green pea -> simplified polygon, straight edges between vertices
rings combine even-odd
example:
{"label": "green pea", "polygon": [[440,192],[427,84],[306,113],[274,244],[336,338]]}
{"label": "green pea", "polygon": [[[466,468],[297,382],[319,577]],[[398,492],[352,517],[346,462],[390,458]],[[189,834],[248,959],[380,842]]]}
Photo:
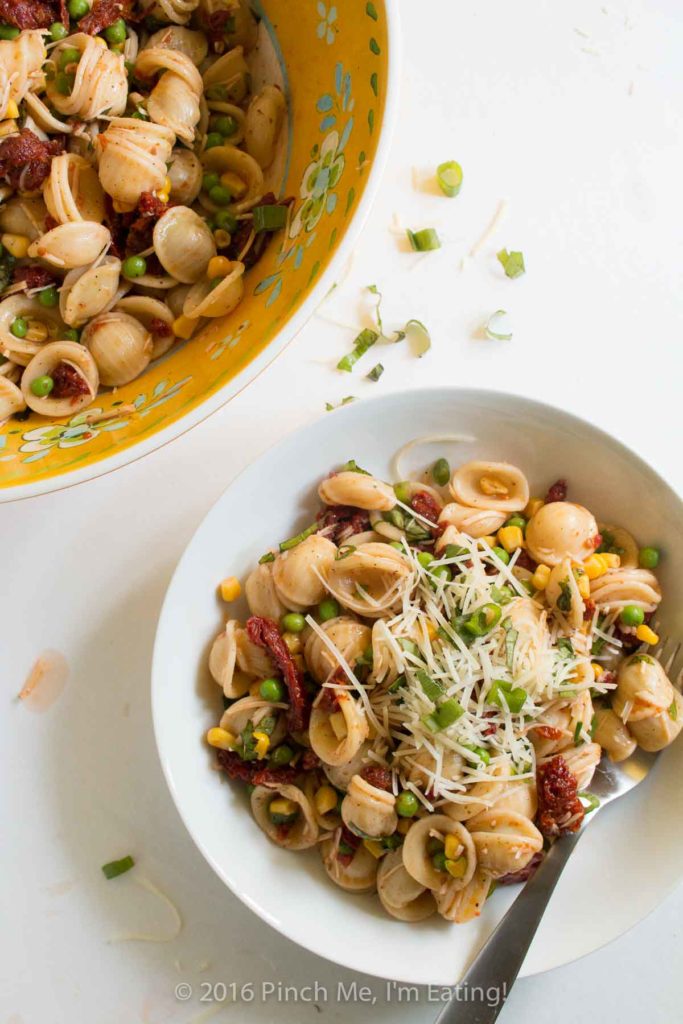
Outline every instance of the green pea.
{"label": "green pea", "polygon": [[75,79],[75,76],[71,73],[59,72],[55,78],[55,82],[56,90],[62,95],[67,96],[71,93]]}
{"label": "green pea", "polygon": [[513,515],[506,521],[505,526],[517,526],[523,531],[525,530],[527,523],[526,519],[519,515]]}
{"label": "green pea", "polygon": [[12,323],[10,327],[10,331],[16,338],[24,338],[28,332],[29,326],[28,321],[21,317],[17,317]]}
{"label": "green pea", "polygon": [[510,556],[508,552],[503,548],[499,546],[494,546],[492,549],[493,553],[497,556],[502,563],[506,565],[510,562]]}
{"label": "green pea", "polygon": [[223,136],[216,132],[209,132],[207,135],[205,148],[208,149],[217,147],[222,146],[224,141]]}
{"label": "green pea", "polygon": [[65,340],[76,342],[80,342],[80,331],[74,328],[66,328],[62,330],[62,335]]}
{"label": "green pea", "polygon": [[335,599],[329,598],[322,601],[318,606],[318,617],[322,623],[323,622],[333,619],[339,616],[340,612],[340,607],[338,603]]}
{"label": "green pea", "polygon": [[412,817],[417,813],[418,807],[418,801],[416,797],[412,792],[403,790],[398,796],[396,802],[396,811],[399,816],[407,818]]}
{"label": "green pea", "polygon": [[488,752],[485,748],[472,745],[464,745],[475,755],[475,759],[485,764],[490,764],[490,756]]}
{"label": "green pea", "polygon": [[213,171],[204,175],[202,181],[202,187],[207,193],[220,182],[219,175]]}
{"label": "green pea", "polygon": [[428,552],[419,552],[417,556],[417,560],[419,564],[425,568],[429,566],[434,560],[434,556]]}
{"label": "green pea", "polygon": [[453,577],[451,568],[447,565],[440,565],[430,570],[430,575],[438,580],[451,581]]}
{"label": "green pea", "polygon": [[214,118],[211,126],[214,131],[219,133],[222,137],[226,138],[234,135],[238,127],[236,121],[233,117],[225,115]]}
{"label": "green pea", "polygon": [[232,200],[232,194],[228,188],[219,184],[212,187],[209,191],[209,197],[212,202],[219,206],[227,206]]}
{"label": "green pea", "polygon": [[445,852],[442,850],[433,854],[431,859],[433,865],[436,869],[441,871],[445,870],[446,862]]}
{"label": "green pea", "polygon": [[33,394],[38,397],[47,397],[53,389],[54,385],[54,382],[52,377],[48,375],[42,375],[33,379],[30,385],[30,389]]}
{"label": "green pea", "polygon": [[14,26],[3,24],[0,27],[0,40],[15,40],[20,34],[20,29]]}
{"label": "green pea", "polygon": [[435,483],[440,486],[444,486],[449,482],[450,476],[450,467],[448,461],[444,458],[440,458],[433,464],[431,472]]}
{"label": "green pea", "polygon": [[395,549],[400,551],[404,551],[404,546],[401,542],[397,541],[391,541],[390,543],[389,541],[389,546],[393,547]]}
{"label": "green pea", "polygon": [[642,568],[653,569],[657,567],[660,559],[660,553],[658,549],[653,547],[645,547],[640,550],[639,555],[639,563]]}
{"label": "green pea", "polygon": [[59,41],[65,38],[68,34],[68,29],[60,22],[55,22],[50,26],[49,31],[50,37],[52,41]]}
{"label": "green pea", "polygon": [[123,275],[128,278],[137,278],[142,276],[146,273],[147,267],[146,260],[140,256],[129,256],[124,262],[122,268]]}
{"label": "green pea", "polygon": [[51,308],[57,306],[59,301],[59,297],[57,289],[54,285],[41,290],[38,294],[39,303],[46,308]]}
{"label": "green pea", "polygon": [[282,627],[286,632],[295,633],[300,633],[305,629],[306,623],[304,616],[299,613],[288,613],[282,617],[281,622]]}
{"label": "green pea", "polygon": [[84,17],[90,10],[90,5],[87,0],[69,0],[68,7],[68,11],[71,18],[77,21]]}
{"label": "green pea", "polygon": [[274,749],[270,757],[270,763],[274,766],[279,767],[288,765],[294,756],[294,752],[292,748],[285,744],[282,744]]}
{"label": "green pea", "polygon": [[622,623],[628,626],[640,626],[644,621],[644,612],[642,608],[635,605],[627,605],[621,610],[620,619]]}
{"label": "green pea", "polygon": [[233,233],[237,227],[237,221],[234,215],[229,210],[218,210],[214,217],[214,223],[217,228]]}
{"label": "green pea", "polygon": [[124,20],[120,18],[105,30],[104,35],[108,42],[113,44],[117,44],[125,42],[127,33],[126,30],[126,24]]}
{"label": "green pea", "polygon": [[273,702],[281,702],[285,695],[285,688],[283,683],[279,680],[275,678],[269,678],[262,681],[259,688],[260,695],[265,700]]}
{"label": "green pea", "polygon": [[62,72],[71,64],[77,64],[80,60],[81,53],[76,47],[67,47],[61,52],[59,60],[59,67]]}
{"label": "green pea", "polygon": [[400,482],[394,485],[394,492],[397,500],[405,504],[409,504],[411,495],[410,488],[410,483],[406,481]]}

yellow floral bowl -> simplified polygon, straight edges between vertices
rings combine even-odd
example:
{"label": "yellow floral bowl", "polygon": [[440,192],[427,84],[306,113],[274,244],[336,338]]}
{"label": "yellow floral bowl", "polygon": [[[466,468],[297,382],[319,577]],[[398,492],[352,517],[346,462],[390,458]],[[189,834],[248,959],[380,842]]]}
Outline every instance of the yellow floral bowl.
{"label": "yellow floral bowl", "polygon": [[[296,197],[291,221],[246,278],[245,298],[233,315],[211,323],[193,339],[177,345],[131,384],[99,395],[94,407],[76,416],[51,421],[33,414],[24,419],[14,417],[0,427],[0,502],[23,498],[78,483],[120,467],[175,438],[224,404],[246,385],[278,354],[307,320],[332,284],[352,248],[378,187],[397,107],[398,24],[395,0],[300,0],[293,18],[290,0],[254,0],[252,6],[268,32],[284,83],[289,106],[288,147],[280,195]],[[116,416],[118,406],[136,409]]]}

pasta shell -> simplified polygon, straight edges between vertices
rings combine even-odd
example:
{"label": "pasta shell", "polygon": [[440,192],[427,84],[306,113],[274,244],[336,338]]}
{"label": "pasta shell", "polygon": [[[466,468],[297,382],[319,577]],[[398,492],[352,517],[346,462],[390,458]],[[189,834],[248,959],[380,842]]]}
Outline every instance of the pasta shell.
{"label": "pasta shell", "polygon": [[12,198],[0,206],[0,227],[3,232],[20,235],[27,237],[32,241],[44,234],[44,223],[48,212],[42,197],[26,197]]}
{"label": "pasta shell", "polygon": [[[323,623],[320,627],[334,647],[352,667],[356,661],[370,645],[372,634],[369,627],[349,617],[341,616]],[[316,681],[323,684],[341,664],[325,644],[316,631],[311,631],[305,645],[304,656],[309,671]]]}
{"label": "pasta shell", "polygon": [[[114,307],[115,312],[124,312],[139,321],[152,336],[152,352],[151,359],[155,360],[169,350],[177,340],[172,331],[173,314],[166,303],[146,295],[133,295],[119,300]],[[154,321],[160,321],[169,327],[168,333],[160,334],[153,333]]]}
{"label": "pasta shell", "polygon": [[464,533],[470,537],[477,538],[496,534],[497,530],[503,525],[507,517],[507,513],[488,509],[477,509],[460,504],[456,502],[452,502],[444,506],[439,518],[439,525],[453,526],[457,530]]}
{"label": "pasta shell", "polygon": [[538,759],[560,751],[573,743],[575,734],[580,724],[583,732],[590,734],[594,711],[589,691],[583,691],[572,701],[560,700],[551,703],[529,731],[529,737],[533,743]]}
{"label": "pasta shell", "polygon": [[[238,200],[227,208],[238,214],[251,209],[263,196],[265,190],[263,173],[258,163],[247,153],[233,145],[224,145],[210,148],[201,154],[201,159],[206,171],[219,173],[231,172],[239,177],[245,187],[245,194]],[[213,212],[218,209],[203,191],[200,196],[201,204]]]}
{"label": "pasta shell", "polygon": [[121,386],[133,380],[143,372],[149,363],[152,355],[152,342],[151,335],[139,321],[125,313],[119,312],[112,312],[99,315],[90,321],[83,332],[81,340],[91,353],[98,367],[101,382],[106,386]]}
{"label": "pasta shell", "polygon": [[354,775],[351,780],[345,797],[342,802],[341,813],[343,821],[350,830],[359,836],[376,838],[391,835],[397,827],[398,819],[395,808],[396,800],[393,794],[373,786],[359,775]]}
{"label": "pasta shell", "polygon": [[526,530],[526,542],[529,553],[537,562],[554,566],[568,558],[575,562],[582,562],[594,552],[598,529],[595,518],[589,510],[580,505],[564,501],[544,504],[529,520]]}
{"label": "pasta shell", "polygon": [[320,787],[326,783],[325,777],[316,772],[308,772],[305,777],[304,786],[304,791],[313,811],[314,816],[320,829],[328,832],[339,828],[342,822],[336,807],[324,814],[319,811],[315,804],[315,796]]}
{"label": "pasta shell", "polygon": [[70,326],[79,327],[105,310],[117,294],[120,279],[121,263],[118,258],[112,256],[106,258],[99,263],[89,268],[72,270],[66,275],[60,293],[59,308],[64,322]]}
{"label": "pasta shell", "polygon": [[246,115],[244,110],[240,107],[234,104],[218,100],[205,101],[207,106],[207,126],[208,124],[208,114],[225,114],[231,117],[234,121],[236,125],[235,131],[230,136],[230,143],[233,147],[238,145],[244,140],[244,135]]}
{"label": "pasta shell", "polygon": [[224,695],[230,699],[235,699],[245,695],[253,678],[237,670],[237,643],[236,632],[239,624],[231,619],[213,642],[209,658],[209,670],[215,681],[222,687]]}
{"label": "pasta shell", "polygon": [[85,33],[76,33],[63,40],[51,51],[51,59],[58,65],[65,50],[74,49],[80,51],[80,58],[74,69],[74,78],[70,93],[65,94],[59,90],[57,76],[47,82],[46,89],[50,105],[63,116],[76,117],[83,121],[91,121],[106,113],[114,118],[125,111],[128,95],[128,82],[123,55],[98,44],[95,38]]}
{"label": "pasta shell", "polygon": [[153,122],[163,125],[189,145],[194,141],[196,125],[200,117],[199,101],[203,90],[202,78],[189,56],[178,50],[159,47],[146,47],[139,55],[136,64],[136,73],[148,79],[162,72],[148,97],[147,111]]}
{"label": "pasta shell", "polygon": [[279,621],[286,611],[286,606],[278,599],[273,579],[273,563],[265,563],[256,566],[247,579],[245,585],[245,594],[250,614]]}
{"label": "pasta shell", "polygon": [[390,915],[400,920],[412,922],[422,920],[432,915],[437,908],[432,894],[409,874],[404,865],[401,850],[394,850],[385,855],[380,862],[377,874],[377,892],[383,906]]}
{"label": "pasta shell", "polygon": [[505,463],[474,461],[465,464],[454,471],[450,483],[451,494],[457,503],[475,508],[508,513],[522,510],[527,505],[529,498],[529,487],[525,476],[516,466]]}
{"label": "pasta shell", "polygon": [[463,802],[454,802],[450,801],[442,807],[442,812],[453,820],[460,821],[467,820],[495,806],[499,800],[508,793],[509,781],[511,773],[509,761],[502,760],[490,768],[489,773],[497,777],[489,781],[480,781],[468,786]]}
{"label": "pasta shell", "polygon": [[565,558],[561,563],[555,565],[550,574],[545,591],[545,597],[551,609],[573,629],[579,629],[583,623],[585,604],[579,590],[578,583],[569,558]]}
{"label": "pasta shell", "polygon": [[104,221],[105,211],[104,194],[96,169],[84,158],[72,153],[64,153],[52,159],[49,177],[45,184],[43,195],[48,210],[53,218],[61,224],[84,221],[98,223]]}
{"label": "pasta shell", "polygon": [[[406,870],[420,885],[437,892],[454,883],[461,888],[465,887],[473,876],[476,865],[476,855],[473,840],[465,827],[444,814],[431,814],[415,822],[410,828],[406,835],[402,850],[403,864]],[[448,835],[455,836],[461,849],[458,855],[466,858],[466,865],[462,878],[452,880],[450,875],[434,866],[428,847],[431,837],[443,839]]]}
{"label": "pasta shell", "polygon": [[203,75],[204,90],[211,96],[211,89],[215,91],[217,87],[222,87],[221,96],[237,104],[244,100],[248,90],[249,68],[244,57],[244,49],[240,46],[235,46],[209,66]]}
{"label": "pasta shell", "polygon": [[172,278],[183,283],[191,284],[205,276],[209,261],[216,253],[215,241],[205,221],[188,207],[177,206],[169,208],[156,223],[153,232],[153,241],[155,252],[164,268]]}
{"label": "pasta shell", "polygon": [[364,741],[349,761],[342,765],[332,765],[323,763],[322,767],[325,774],[333,786],[342,792],[346,792],[353,776],[360,773],[363,767],[371,763],[368,753],[370,746],[369,742]]}
{"label": "pasta shell", "polygon": [[339,855],[339,837],[325,840],[320,845],[321,855],[325,870],[332,881],[346,891],[361,893],[373,892],[375,888],[378,862],[372,854],[361,844],[355,851],[352,857],[348,863],[346,857],[342,860]]}
{"label": "pasta shell", "polygon": [[[331,711],[326,705],[314,704],[309,725],[309,736],[311,747],[325,765],[341,766],[349,762],[359,750],[369,733],[368,724],[364,709],[346,690],[333,686],[332,691],[339,705],[339,711]],[[332,714],[341,715],[341,720],[337,719],[333,723],[338,726],[336,732],[331,721]],[[337,735],[341,730],[342,736]]]}
{"label": "pasta shell", "polygon": [[396,642],[384,621],[380,619],[375,622],[372,628],[372,669],[367,681],[366,685],[370,686],[378,684],[384,684],[389,685],[397,679],[402,667],[402,658],[400,653],[396,651]]}
{"label": "pasta shell", "polygon": [[637,568],[639,565],[639,547],[632,535],[624,528],[616,526],[603,524],[599,524],[600,535],[609,534],[612,540],[612,548],[618,549],[621,568]]}
{"label": "pasta shell", "polygon": [[273,564],[273,579],[278,598],[286,607],[296,611],[301,611],[319,603],[325,595],[325,587],[320,577],[334,561],[337,549],[333,542],[315,533],[293,548],[280,554]]}
{"label": "pasta shell", "polygon": [[[208,50],[208,43],[206,35],[202,32],[172,25],[167,25],[151,35],[146,45],[150,49],[159,48],[176,50],[186,55],[195,66],[199,66],[207,56]],[[194,0],[183,0],[183,4],[188,6]]]}
{"label": "pasta shell", "polygon": [[441,892],[435,894],[437,909],[441,916],[448,920],[459,924],[468,922],[480,916],[482,908],[488,896],[493,879],[478,867],[466,887],[458,889],[456,879]]}
{"label": "pasta shell", "polygon": [[24,100],[28,113],[38,128],[47,133],[63,133],[68,135],[72,133],[73,127],[69,121],[61,120],[51,111],[39,96],[33,93],[27,93]]}
{"label": "pasta shell", "polygon": [[324,479],[317,490],[320,498],[326,505],[345,505],[368,510],[389,511],[396,506],[396,498],[393,488],[383,482],[363,473],[343,471]]}
{"label": "pasta shell", "polygon": [[247,151],[264,170],[271,166],[275,156],[276,147],[286,114],[286,104],[282,91],[274,85],[266,85],[259,93],[253,96],[246,111],[245,130],[245,147]]}
{"label": "pasta shell", "polygon": [[3,73],[0,79],[0,119],[7,119],[7,106],[10,100],[19,105],[30,92],[42,89],[45,81],[42,68],[46,58],[46,50],[44,36],[40,30],[24,30],[14,40],[0,40],[0,67]]}
{"label": "pasta shell", "polygon": [[22,411],[27,407],[21,389],[4,375],[0,375],[0,424],[2,424],[14,414]]}
{"label": "pasta shell", "polygon": [[[629,757],[635,751],[637,744],[628,728],[611,708],[600,708],[595,710],[594,725],[592,732],[594,740],[607,754],[613,762],[618,763]],[[653,716],[645,721],[652,721],[659,716]]]}
{"label": "pasta shell", "polygon": [[612,707],[616,715],[632,729],[632,724],[665,711],[670,707],[674,699],[674,689],[660,662],[652,656],[644,654],[635,654],[620,664],[617,679],[617,688],[612,697]]}
{"label": "pasta shell", "polygon": [[184,24],[189,21],[193,11],[197,9],[199,5],[199,0],[155,0],[150,10],[152,15],[161,18],[165,19],[179,25]]}
{"label": "pasta shell", "polygon": [[170,165],[168,169],[168,176],[171,183],[170,197],[173,203],[185,206],[191,206],[201,191],[202,183],[203,169],[199,160],[191,150],[180,148],[173,149]]}
{"label": "pasta shell", "polygon": [[[18,365],[26,366],[37,353],[48,343],[56,337],[61,327],[61,319],[57,310],[43,307],[37,297],[30,297],[21,291],[0,302],[0,353]],[[22,318],[28,321],[29,330],[25,338],[16,338],[11,332],[10,327],[16,318]],[[33,332],[36,325],[42,329],[38,332]],[[44,336],[47,328],[47,337]]]}
{"label": "pasta shell", "polygon": [[[26,403],[32,410],[45,416],[56,417],[74,414],[91,404],[97,393],[99,382],[97,367],[89,352],[80,343],[68,341],[58,341],[46,344],[31,360],[24,371],[21,381],[21,389]],[[46,375],[52,375],[58,365],[63,362],[75,369],[88,386],[88,392],[77,396],[60,398],[49,395],[45,397],[37,397],[31,390],[31,384],[36,378]]]}
{"label": "pasta shell", "polygon": [[103,188],[118,204],[130,210],[135,208],[142,192],[162,190],[164,184],[175,138],[174,133],[165,126],[132,118],[112,118],[106,131],[97,137],[96,148],[99,159],[99,176]]}
{"label": "pasta shell", "polygon": [[635,605],[647,613],[654,611],[662,599],[661,590],[656,576],[647,569],[631,568],[617,568],[609,571],[591,582],[591,599],[599,606],[608,610],[618,610],[627,605]]}
{"label": "pasta shell", "polygon": [[32,242],[28,250],[29,257],[41,259],[57,268],[67,270],[92,264],[110,244],[111,238],[109,230],[104,225],[94,222],[80,221],[61,224]]}
{"label": "pasta shell", "polygon": [[276,746],[286,736],[286,723],[282,714],[282,707],[260,698],[245,695],[234,701],[229,707],[225,709],[220,720],[220,727],[236,736],[240,736],[250,724],[256,731],[263,719],[277,716],[277,722],[270,734],[271,746]]}
{"label": "pasta shell", "polygon": [[349,554],[332,562],[323,573],[327,588],[343,606],[368,618],[378,618],[391,615],[401,605],[403,593],[411,584],[412,570],[404,554],[386,544],[362,544]]}
{"label": "pasta shell", "polygon": [[[590,785],[595,769],[600,761],[602,751],[597,743],[591,742],[575,746],[566,747],[560,755],[575,778],[578,790],[583,791]],[[543,759],[538,763],[543,764],[549,759]]]}
{"label": "pasta shell", "polygon": [[531,821],[519,814],[509,811],[494,808],[477,815],[468,821],[468,828],[472,836],[480,868],[495,878],[522,870],[543,846],[543,837]]}
{"label": "pasta shell", "polygon": [[656,715],[630,723],[630,729],[638,744],[643,750],[656,753],[672,743],[680,733],[683,726],[683,699],[678,691],[674,691],[674,698],[671,705],[667,709]]}
{"label": "pasta shell", "polygon": [[[296,786],[287,784],[276,786],[257,786],[251,794],[251,805],[254,818],[261,829],[276,845],[292,850],[303,850],[314,846],[318,839],[319,829],[310,805],[304,793]],[[286,826],[274,824],[271,819],[269,811],[270,803],[279,796],[298,804],[299,810],[297,818],[293,825]]]}
{"label": "pasta shell", "polygon": [[226,316],[233,312],[241,302],[244,294],[244,277],[245,265],[237,260],[230,264],[229,272],[223,277],[215,281],[201,280],[194,284],[187,295],[183,309],[184,315],[192,319],[203,317],[212,318]]}
{"label": "pasta shell", "polygon": [[[430,750],[422,746],[419,750],[399,751],[403,755],[399,762],[404,771],[406,779],[425,792],[434,792],[437,781],[436,770],[436,759]],[[456,781],[462,777],[464,761],[461,755],[449,749],[444,749],[442,757],[441,770],[441,775],[445,780]],[[440,795],[437,790],[436,795]]]}

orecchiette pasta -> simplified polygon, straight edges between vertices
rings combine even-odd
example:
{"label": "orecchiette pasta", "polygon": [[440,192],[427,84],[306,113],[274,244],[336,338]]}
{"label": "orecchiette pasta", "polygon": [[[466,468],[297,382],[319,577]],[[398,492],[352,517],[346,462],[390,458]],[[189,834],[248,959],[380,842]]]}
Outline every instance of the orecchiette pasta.
{"label": "orecchiette pasta", "polygon": [[62,70],[62,74],[71,75],[70,88],[65,90],[61,79],[56,75],[47,81],[46,92],[51,106],[62,116],[78,118],[83,121],[91,121],[105,114],[115,118],[125,111],[128,93],[128,83],[123,56],[100,45],[94,37],[83,33],[77,33],[62,41],[51,53],[51,61]]}
{"label": "orecchiette pasta", "polygon": [[152,356],[152,336],[140,322],[126,313],[119,311],[111,311],[97,316],[89,322],[82,335],[82,342],[89,350],[97,366],[101,382],[108,386],[121,386],[136,378],[146,368]]}
{"label": "orecchiette pasta", "polygon": [[[589,789],[603,753],[617,763],[631,757],[637,746],[656,752],[671,743],[683,728],[683,699],[657,658],[647,651],[660,641],[646,617],[662,597],[655,573],[639,566],[659,563],[657,549],[639,549],[624,528],[604,527],[599,537],[592,511],[567,501],[564,480],[550,487],[546,501],[529,498],[525,474],[505,462],[469,462],[450,476],[454,502],[443,505],[440,491],[418,480],[389,484],[366,473],[352,460],[318,484],[321,506],[308,529],[271,547],[246,579],[245,595],[251,616],[245,625],[231,618],[212,644],[208,668],[229,702],[206,740],[217,749],[218,765],[231,777],[256,786],[251,803],[260,826],[280,845],[301,849],[318,841],[325,870],[335,885],[352,892],[374,892],[390,917],[417,922],[436,912],[449,922],[462,923],[477,917],[496,880],[515,885],[530,877],[544,857],[544,847],[579,829],[596,802]],[[238,93],[242,86],[240,62],[232,56],[221,70]],[[144,323],[140,302],[157,300],[128,296],[118,303]],[[195,285],[180,286],[171,299],[185,308]]]}

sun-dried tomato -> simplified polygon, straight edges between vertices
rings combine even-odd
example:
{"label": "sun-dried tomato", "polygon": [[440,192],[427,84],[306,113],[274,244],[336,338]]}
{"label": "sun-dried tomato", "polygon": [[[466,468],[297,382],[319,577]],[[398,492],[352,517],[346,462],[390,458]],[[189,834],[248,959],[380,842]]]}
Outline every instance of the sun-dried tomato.
{"label": "sun-dried tomato", "polygon": [[538,766],[536,774],[538,802],[538,826],[543,835],[550,837],[556,837],[567,833],[576,832],[580,826],[585,814],[583,806],[577,795],[577,781],[563,757],[558,754],[546,763]]}
{"label": "sun-dried tomato", "polygon": [[236,751],[218,750],[217,759],[220,767],[233,779],[237,779],[253,785],[279,785],[292,783],[298,774],[297,769],[286,766],[278,767],[270,767],[261,761],[244,761]]}
{"label": "sun-dried tomato", "polygon": [[132,20],[133,8],[133,0],[94,0],[90,12],[78,22],[78,31],[91,35],[95,35],[112,25],[121,18],[125,20]]}
{"label": "sun-dried tomato", "polygon": [[23,30],[49,28],[52,23],[59,22],[68,27],[69,22],[68,17],[67,0],[0,0],[0,21],[5,24],[10,24]]}
{"label": "sun-dried tomato", "polygon": [[13,285],[25,281],[28,290],[45,288],[55,284],[56,280],[55,276],[47,269],[36,264],[32,264],[19,267],[15,267],[12,280]]}
{"label": "sun-dried tomato", "polygon": [[523,868],[515,872],[512,872],[502,876],[497,880],[499,885],[518,884],[526,881],[534,874],[544,858],[543,852],[539,851],[533,855],[528,864]]}
{"label": "sun-dried tomato", "polygon": [[545,498],[545,503],[561,502],[566,500],[568,487],[565,479],[561,478],[556,481],[549,489]]}
{"label": "sun-dried tomato", "polygon": [[50,374],[54,383],[51,394],[52,398],[76,398],[80,396],[90,394],[90,388],[86,380],[76,368],[67,362],[61,360]]}
{"label": "sun-dried tomato", "polygon": [[515,565],[518,567],[533,573],[537,567],[537,563],[531,557],[526,550],[521,549],[519,552]]}
{"label": "sun-dried tomato", "polygon": [[23,128],[18,134],[9,136],[0,142],[0,179],[4,179],[11,187],[23,191],[29,192],[38,190],[49,176],[53,157],[62,152],[64,148],[63,140],[59,138],[44,142],[28,128]]}
{"label": "sun-dried tomato", "polygon": [[387,768],[378,765],[372,764],[362,768],[360,772],[361,777],[372,786],[378,789],[391,792],[391,771]]}
{"label": "sun-dried tomato", "polygon": [[316,517],[321,526],[318,532],[338,545],[342,544],[350,537],[356,534],[361,533],[369,529],[370,523],[368,512],[351,506],[337,505],[335,506],[328,506],[321,510]]}
{"label": "sun-dried tomato", "polygon": [[303,754],[301,762],[301,766],[303,770],[308,771],[318,768],[321,763],[320,759],[316,753],[312,749],[308,749]]}
{"label": "sun-dried tomato", "polygon": [[324,712],[331,714],[340,710],[340,705],[334,690],[328,686],[324,686],[321,690],[315,706]]}
{"label": "sun-dried tomato", "polygon": [[341,825],[340,844],[344,844],[352,851],[349,853],[338,850],[337,855],[339,862],[346,866],[352,861],[356,851],[360,845],[361,839],[347,828],[346,825]]}
{"label": "sun-dried tomato", "polygon": [[596,606],[594,602],[589,598],[584,599],[584,614],[583,616],[584,620],[589,621],[593,618]]}
{"label": "sun-dried tomato", "polygon": [[562,738],[563,734],[562,730],[556,728],[551,726],[535,726],[534,731],[535,735],[543,739],[558,740]]}
{"label": "sun-dried tomato", "polygon": [[410,505],[414,512],[436,525],[439,517],[440,511],[435,499],[426,491],[418,491],[412,497]]}
{"label": "sun-dried tomato", "polygon": [[158,317],[152,317],[149,322],[149,329],[152,335],[160,338],[169,337],[173,333],[172,328],[168,323],[168,322]]}
{"label": "sun-dried tomato", "polygon": [[168,204],[159,199],[153,192],[146,191],[141,193],[137,206],[140,216],[147,217],[151,217],[157,220],[165,213],[168,208]]}
{"label": "sun-dried tomato", "polygon": [[246,623],[247,634],[250,640],[267,651],[283,675],[289,693],[289,708],[287,714],[288,727],[292,733],[306,729],[310,712],[310,707],[304,686],[303,674],[295,663],[278,627],[277,623],[270,619],[258,616],[251,616]]}

